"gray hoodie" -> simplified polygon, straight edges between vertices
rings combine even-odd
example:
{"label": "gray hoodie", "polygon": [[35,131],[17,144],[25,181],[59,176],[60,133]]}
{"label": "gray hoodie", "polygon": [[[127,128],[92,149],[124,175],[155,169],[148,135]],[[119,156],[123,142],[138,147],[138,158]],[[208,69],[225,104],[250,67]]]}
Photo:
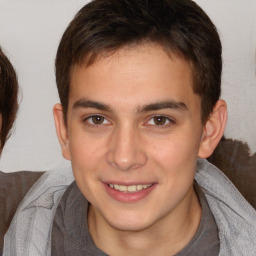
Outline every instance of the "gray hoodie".
{"label": "gray hoodie", "polygon": [[[73,174],[70,166],[62,170],[56,170],[47,172],[35,183],[18,208],[16,213],[4,240],[4,256],[46,256],[51,255],[51,236],[52,224],[56,209],[61,198],[66,189],[74,180]],[[219,230],[220,248],[219,256],[256,256],[256,211],[250,206],[226,176],[214,166],[205,160],[199,159],[195,179],[202,188],[217,224]]]}

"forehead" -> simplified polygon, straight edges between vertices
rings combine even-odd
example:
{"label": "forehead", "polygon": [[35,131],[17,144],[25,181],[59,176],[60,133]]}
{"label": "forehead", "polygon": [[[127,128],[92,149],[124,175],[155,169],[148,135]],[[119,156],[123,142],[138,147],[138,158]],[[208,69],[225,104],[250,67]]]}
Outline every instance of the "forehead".
{"label": "forehead", "polygon": [[165,52],[161,46],[149,44],[139,45],[139,46],[123,48],[108,56],[103,56],[99,58],[90,66],[80,65],[75,66],[71,73],[69,101],[70,105],[80,98],[89,98],[97,101],[108,101],[107,103],[116,102],[141,104],[172,99],[176,101],[184,100],[185,101],[191,101],[196,96],[193,91],[193,82],[191,68],[188,62],[174,54],[170,55]]}

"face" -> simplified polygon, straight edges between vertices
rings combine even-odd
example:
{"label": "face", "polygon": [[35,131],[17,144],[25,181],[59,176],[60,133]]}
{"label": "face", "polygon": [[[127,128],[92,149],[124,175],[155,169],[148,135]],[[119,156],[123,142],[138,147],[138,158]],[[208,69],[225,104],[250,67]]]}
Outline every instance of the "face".
{"label": "face", "polygon": [[170,58],[159,46],[151,45],[144,45],[133,48],[122,49],[109,57],[103,57],[89,67],[79,66],[75,67],[72,73],[67,120],[67,128],[62,123],[64,138],[62,146],[64,156],[72,161],[73,172],[79,188],[91,204],[91,208],[95,214],[113,228],[121,230],[140,230],[158,224],[164,219],[177,217],[188,206],[191,197],[197,157],[199,153],[204,130],[201,121],[200,97],[193,92],[191,71],[189,65],[183,60],[174,56]]}

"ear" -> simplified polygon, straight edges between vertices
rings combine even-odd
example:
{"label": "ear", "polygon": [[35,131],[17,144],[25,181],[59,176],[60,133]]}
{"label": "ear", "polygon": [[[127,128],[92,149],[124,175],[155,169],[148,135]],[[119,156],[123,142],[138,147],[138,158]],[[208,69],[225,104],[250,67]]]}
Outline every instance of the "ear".
{"label": "ear", "polygon": [[70,154],[69,143],[67,127],[64,121],[63,109],[61,104],[56,104],[53,109],[53,112],[56,130],[59,141],[62,149],[62,154],[65,159],[70,160]]}
{"label": "ear", "polygon": [[216,103],[212,112],[204,127],[203,135],[202,137],[198,155],[198,157],[202,158],[206,158],[210,156],[213,152],[215,148],[216,148],[224,133],[225,128],[227,119],[227,106],[225,101],[223,100],[218,100],[218,102]]}

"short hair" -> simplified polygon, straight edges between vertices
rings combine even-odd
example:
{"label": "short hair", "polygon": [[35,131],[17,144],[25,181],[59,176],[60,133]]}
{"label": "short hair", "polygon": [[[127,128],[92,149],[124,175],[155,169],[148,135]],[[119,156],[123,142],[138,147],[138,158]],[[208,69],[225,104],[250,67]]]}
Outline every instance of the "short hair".
{"label": "short hair", "polygon": [[137,45],[149,42],[159,44],[170,55],[176,55],[186,60],[190,64],[193,82],[193,91],[201,97],[201,118],[203,123],[206,122],[220,96],[221,90],[222,54],[222,49],[220,39],[216,28],[205,12],[194,2],[190,0],[93,0],[82,8],[76,15],[67,28],[63,35],[58,48],[55,64],[56,70],[56,81],[61,103],[63,107],[64,117],[65,123],[67,114],[70,80],[72,73],[72,68],[77,65],[84,65],[89,66],[99,58],[107,54],[112,54],[123,47],[131,45]]}
{"label": "short hair", "polygon": [[2,127],[0,127],[0,152],[1,152],[6,142],[10,135],[11,129],[15,120],[17,112],[18,106],[18,83],[16,73],[10,61],[3,52],[0,47],[0,113],[2,116]]}

